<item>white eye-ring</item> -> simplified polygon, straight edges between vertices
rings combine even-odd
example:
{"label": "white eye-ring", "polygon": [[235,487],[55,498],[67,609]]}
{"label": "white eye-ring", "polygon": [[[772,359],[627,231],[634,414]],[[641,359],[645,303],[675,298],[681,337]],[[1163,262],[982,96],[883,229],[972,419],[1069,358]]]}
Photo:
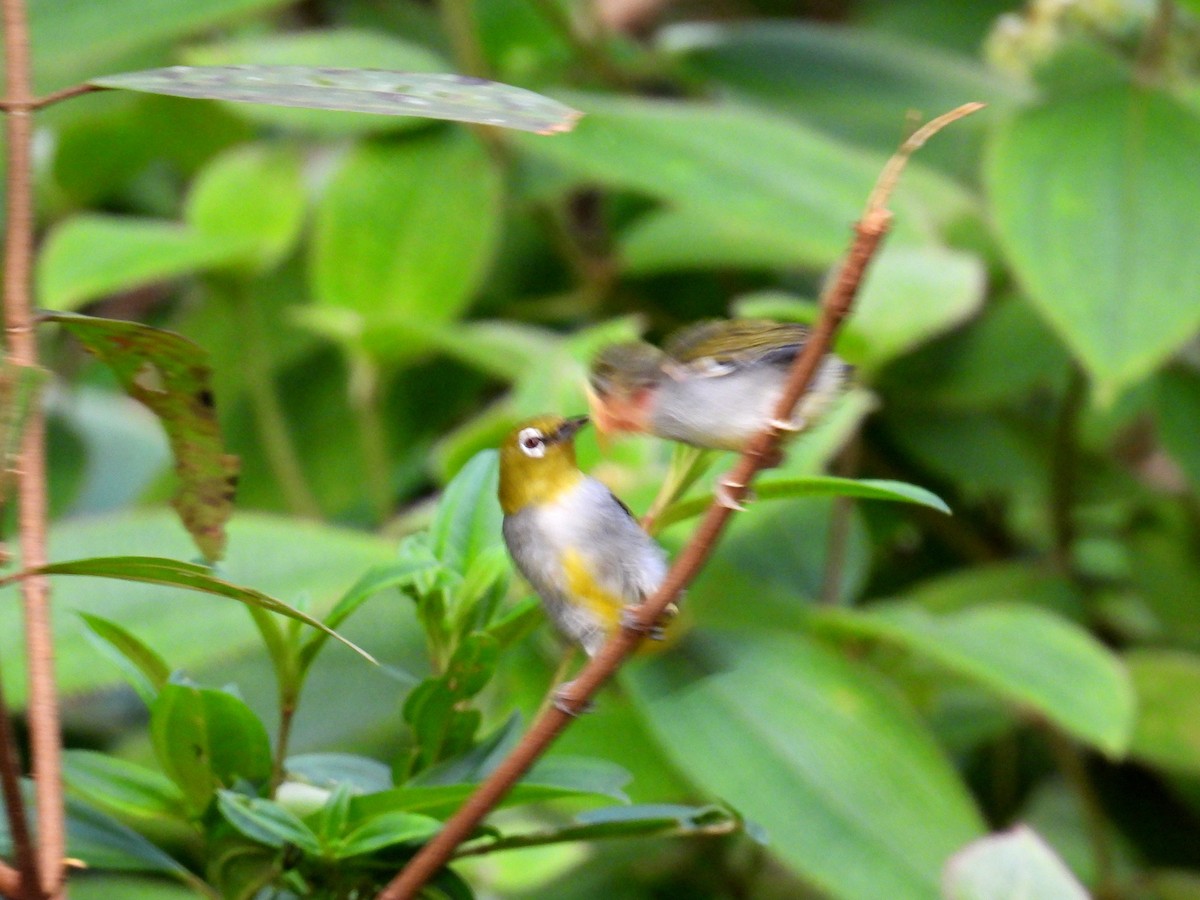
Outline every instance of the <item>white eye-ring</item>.
{"label": "white eye-ring", "polygon": [[546,445],[543,433],[535,428],[526,428],[518,433],[517,442],[522,452],[531,457],[540,458],[545,455]]}

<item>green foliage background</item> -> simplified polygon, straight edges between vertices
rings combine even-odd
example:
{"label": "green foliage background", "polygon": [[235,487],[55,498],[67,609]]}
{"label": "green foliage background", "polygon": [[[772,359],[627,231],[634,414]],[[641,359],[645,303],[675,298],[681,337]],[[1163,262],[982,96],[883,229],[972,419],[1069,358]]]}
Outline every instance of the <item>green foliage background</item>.
{"label": "green foliage background", "polygon": [[[420,558],[455,574],[451,605],[469,582],[513,609],[482,467],[439,510],[440,522],[481,529],[478,543],[426,533],[440,489],[523,415],[582,411],[585,362],[602,344],[733,312],[806,319],[883,162],[915,122],[974,99],[991,105],[938,137],[917,156],[894,198],[896,225],[840,341],[859,383],[820,427],[795,445],[780,478],[822,473],[902,480],[934,490],[954,511],[844,499],[765,499],[738,518],[687,599],[668,648],[632,664],[560,742],[560,752],[610,760],[633,775],[623,790],[636,804],[725,803],[767,837],[636,838],[487,854],[456,867],[474,888],[512,897],[984,897],[1004,883],[1005,863],[952,856],[986,833],[1026,822],[1099,897],[1200,899],[1200,259],[1200,25],[1195,1],[1043,3],[853,0],[787,5],[766,0],[662,5],[626,33],[602,29],[591,4],[375,0],[31,0],[37,87],[48,92],[103,74],[177,63],[320,65],[475,73],[546,93],[586,113],[571,134],[543,136],[420,120],[104,92],[55,106],[38,120],[39,306],[152,324],[184,334],[208,353],[222,434],[243,468],[221,577],[323,615],[368,569]],[[224,701],[230,683],[273,729],[277,689],[251,617],[224,600],[123,581],[56,580],[59,669],[71,745],[107,754],[75,757],[74,794],[99,767],[149,762],[165,716]],[[458,638],[429,630],[442,612],[391,588],[364,603],[343,631],[386,664],[378,669],[334,644],[314,664],[299,703],[291,751],[361,753],[405,773],[537,709],[559,652],[545,628],[473,649],[495,675],[473,699],[466,743],[412,749],[422,714],[404,700],[415,681],[454,665]],[[131,555],[194,558],[188,535],[163,505],[176,487],[162,427],[59,327],[46,326],[54,560]],[[193,836],[126,820],[170,854],[156,863],[100,854],[94,867],[174,873],[183,883],[96,873],[76,879],[72,897],[192,897],[213,858]],[[253,716],[232,733],[257,756],[184,789],[153,781],[165,821],[214,809],[253,832],[257,801],[227,790],[238,776],[266,778],[270,751]],[[583,437],[581,462],[642,511],[669,470],[670,447],[634,438],[603,452]],[[141,656],[143,696],[158,697],[154,721],[99,652],[78,611],[116,622],[160,657]],[[502,812],[502,831],[557,827],[613,789],[577,785],[587,798]],[[24,698],[17,604],[0,604],[0,657],[10,701]],[[1037,840],[1022,831],[1015,866],[1055,898],[1069,880]],[[310,833],[278,818],[267,824],[301,847]],[[182,671],[206,688],[161,683],[163,671]],[[688,537],[686,521],[661,535],[673,550]],[[263,842],[263,866],[285,845]]]}

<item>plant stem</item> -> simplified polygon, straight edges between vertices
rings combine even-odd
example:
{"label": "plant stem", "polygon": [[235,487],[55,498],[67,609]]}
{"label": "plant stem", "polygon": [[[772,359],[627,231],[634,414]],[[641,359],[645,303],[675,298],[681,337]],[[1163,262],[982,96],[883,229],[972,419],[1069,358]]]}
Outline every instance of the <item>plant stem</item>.
{"label": "plant stem", "polygon": [[286,759],[290,742],[290,737],[298,700],[294,692],[281,690],[280,694],[279,715],[279,722],[269,790],[269,796],[274,797],[275,793],[284,780]]}
{"label": "plant stem", "polygon": [[[28,24],[23,0],[3,0],[5,67],[7,94],[6,131],[8,155],[4,288],[4,309],[7,346],[14,365],[37,367],[38,353],[30,300],[30,279],[33,253],[32,136],[32,112],[26,105],[32,101]],[[26,628],[30,737],[37,802],[41,891],[51,897],[62,896],[65,833],[59,714],[56,694],[48,580],[33,576],[22,583]],[[47,524],[44,422],[40,408],[30,410],[18,458],[18,517],[22,563],[27,568],[45,565]]]}
{"label": "plant stem", "polygon": [[[821,603],[827,605],[838,605],[845,566],[853,509],[853,497],[839,496],[834,499],[829,525],[826,556],[819,598]],[[834,472],[839,476],[853,477],[857,474],[861,452],[861,438],[856,436],[841,455]]]}
{"label": "plant stem", "polygon": [[5,807],[17,869],[14,870],[0,862],[0,895],[33,898],[39,895],[36,851],[29,831],[24,799],[20,790],[20,772],[11,720],[4,696],[2,684],[0,682],[0,791]]}
{"label": "plant stem", "polygon": [[1096,871],[1096,882],[1095,895],[1100,898],[1114,896],[1114,878],[1115,874],[1107,823],[1102,804],[1088,775],[1084,760],[1079,751],[1069,739],[1051,726],[1047,726],[1044,730],[1051,751],[1061,772],[1078,799],[1084,819],[1084,827],[1091,845]]}
{"label": "plant stem", "polygon": [[450,42],[454,61],[463,74],[484,78],[489,77],[489,68],[478,38],[473,12],[474,0],[438,0],[438,6],[443,26]]}
{"label": "plant stem", "polygon": [[[624,839],[632,836],[624,834],[596,835],[588,825],[490,839],[490,842],[462,848],[453,853],[453,858],[486,855],[494,852],[568,842],[585,838],[592,841],[603,839]],[[734,834],[744,829],[743,823],[731,818],[705,826],[680,826],[647,832],[647,837],[659,838],[709,836],[720,836]]]}
{"label": "plant stem", "polygon": [[294,514],[305,518],[317,519],[321,517],[319,506],[307,483],[274,383],[260,309],[253,302],[244,284],[229,282],[228,287],[236,309],[244,340],[243,365],[247,379],[257,427],[273,475],[283,493],[285,501]]}
{"label": "plant stem", "polygon": [[[775,455],[783,433],[770,425],[752,439],[725,480],[729,505],[714,501],[658,588],[637,610],[636,620],[618,629],[571,683],[569,696],[559,694],[553,707],[537,718],[526,734],[442,828],[380,893],[377,900],[410,900],[451,857],[457,846],[467,839],[486,816],[585,707],[590,697],[615,674],[705,564],[739,500],[744,498],[756,473]],[[885,205],[907,159],[928,137],[949,123],[981,108],[983,104],[967,104],[930,122],[915,133],[887,163],[855,228],[855,239],[822,298],[822,314],[806,346],[793,365],[772,419],[787,421],[814,376],[844,318],[848,315],[866,270],[889,229],[892,215]]]}
{"label": "plant stem", "polygon": [[352,351],[349,357],[350,375],[349,391],[351,404],[356,414],[364,458],[368,494],[378,522],[384,522],[391,510],[392,502],[391,482],[388,461],[386,433],[379,407],[379,371],[377,366],[360,352]]}
{"label": "plant stem", "polygon": [[[589,66],[598,77],[610,87],[623,91],[633,88],[633,82],[605,53],[603,49],[582,33],[567,11],[555,0],[534,0],[534,4],[539,14],[553,26],[581,59]],[[597,21],[595,27],[600,28]]]}
{"label": "plant stem", "polygon": [[1069,574],[1072,568],[1072,548],[1075,532],[1072,516],[1075,490],[1074,477],[1078,453],[1076,434],[1080,415],[1086,394],[1086,380],[1078,367],[1073,365],[1055,426],[1050,492],[1050,516],[1053,534],[1053,561],[1060,572]]}

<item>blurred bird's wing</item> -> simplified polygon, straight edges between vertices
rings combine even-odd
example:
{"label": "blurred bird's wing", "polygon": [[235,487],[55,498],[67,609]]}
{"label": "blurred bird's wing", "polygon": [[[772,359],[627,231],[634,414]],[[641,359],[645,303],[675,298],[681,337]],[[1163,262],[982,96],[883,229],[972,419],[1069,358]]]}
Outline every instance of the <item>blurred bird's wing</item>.
{"label": "blurred bird's wing", "polygon": [[756,319],[736,319],[701,322],[678,331],[669,337],[663,348],[674,361],[702,374],[715,375],[726,374],[745,364],[763,362],[782,365],[789,364],[804,345],[810,331],[803,325]]}

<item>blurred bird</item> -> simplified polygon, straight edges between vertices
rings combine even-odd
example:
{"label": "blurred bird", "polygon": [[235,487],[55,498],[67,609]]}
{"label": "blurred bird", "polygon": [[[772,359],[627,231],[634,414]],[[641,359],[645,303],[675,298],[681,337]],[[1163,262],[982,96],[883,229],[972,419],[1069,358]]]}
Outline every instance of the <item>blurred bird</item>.
{"label": "blurred bird", "polygon": [[588,396],[592,417],[600,434],[627,432],[648,433],[703,448],[739,450],[768,424],[785,431],[800,431],[817,419],[830,405],[844,385],[851,368],[837,356],[828,353],[789,422],[772,419],[793,362],[806,343],[809,331],[804,326],[756,319],[704,321],[673,334],[661,350],[645,342],[620,343],[603,349],[594,359],[589,374]]}
{"label": "blurred bird", "polygon": [[583,474],[577,467],[574,446],[575,433],[588,422],[587,417],[565,418],[549,415],[528,420],[513,430],[500,447],[499,498],[503,513],[503,537],[514,563],[542,600],[548,616],[562,634],[582,647],[589,656],[594,655],[614,631],[629,624],[627,607],[639,605],[657,590],[667,571],[666,553],[640,526],[628,508],[600,482]]}

